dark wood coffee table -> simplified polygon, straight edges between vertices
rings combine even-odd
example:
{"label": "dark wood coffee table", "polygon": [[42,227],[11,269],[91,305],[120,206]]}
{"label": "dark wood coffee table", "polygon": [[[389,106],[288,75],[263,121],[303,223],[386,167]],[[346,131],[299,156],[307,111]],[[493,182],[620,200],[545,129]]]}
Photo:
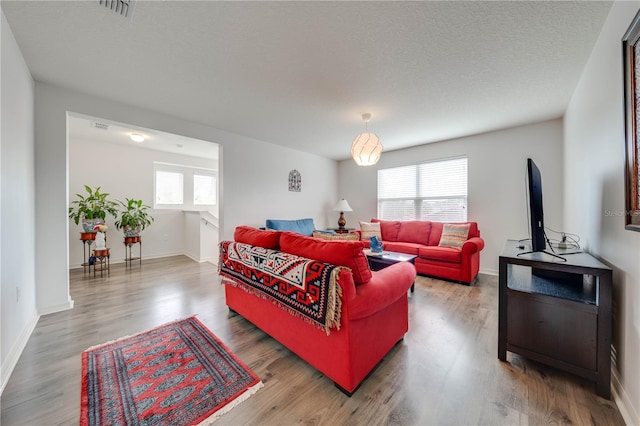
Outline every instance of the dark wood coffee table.
{"label": "dark wood coffee table", "polygon": [[[377,271],[399,262],[409,262],[413,264],[417,256],[409,254],[389,251],[384,251],[380,253],[374,253],[369,249],[363,250],[368,260],[369,266],[373,271]],[[411,292],[415,292],[415,281],[411,287]]]}

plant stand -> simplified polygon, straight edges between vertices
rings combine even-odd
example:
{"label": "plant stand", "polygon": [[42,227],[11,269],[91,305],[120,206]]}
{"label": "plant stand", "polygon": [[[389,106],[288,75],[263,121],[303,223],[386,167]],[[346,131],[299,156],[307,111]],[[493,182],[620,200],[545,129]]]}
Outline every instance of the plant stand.
{"label": "plant stand", "polygon": [[95,277],[97,271],[101,271],[101,278],[104,270],[109,274],[110,272],[110,251],[109,247],[104,249],[93,249],[93,255],[96,259],[93,265],[94,277]]}
{"label": "plant stand", "polygon": [[81,264],[83,268],[83,273],[90,272],[91,266],[87,258],[91,256],[91,247],[96,237],[96,233],[80,232],[80,239],[83,244],[83,263]]}
{"label": "plant stand", "polygon": [[[137,236],[133,237],[124,237],[125,253],[125,259],[124,259],[126,267],[131,267],[133,261],[139,261],[139,265],[141,266],[142,257],[141,252],[142,241],[141,240],[141,236]],[[139,253],[135,258],[132,254],[132,246],[138,243]]]}

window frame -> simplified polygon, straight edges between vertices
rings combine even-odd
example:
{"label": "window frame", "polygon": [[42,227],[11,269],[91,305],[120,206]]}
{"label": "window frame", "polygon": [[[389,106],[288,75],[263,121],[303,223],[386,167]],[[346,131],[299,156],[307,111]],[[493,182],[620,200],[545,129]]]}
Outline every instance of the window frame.
{"label": "window frame", "polygon": [[[213,169],[186,165],[158,162],[153,161],[153,208],[159,210],[205,211],[213,210],[218,204],[219,196],[219,186],[218,171]],[[163,172],[168,172],[181,173],[183,176],[183,201],[179,204],[157,203],[157,172]],[[212,204],[195,204],[194,196],[194,183],[195,175],[212,176],[215,180],[215,202]]]}
{"label": "window frame", "polygon": [[[468,222],[468,156],[458,156],[426,161],[419,163],[402,166],[392,167],[378,170],[377,207],[377,217],[382,220],[427,220],[457,223]],[[464,195],[439,195],[421,196],[421,179],[424,173],[422,166],[429,164],[447,162],[457,160],[465,160],[466,180],[465,186],[466,190]],[[385,171],[406,168],[409,172],[415,174],[415,183],[412,192],[414,196],[384,197],[380,197],[382,181],[381,183],[382,175]],[[442,218],[428,218],[422,216],[423,207],[425,203],[439,200],[458,200],[464,204],[460,212],[462,219]],[[403,215],[401,218],[395,217],[390,218],[384,214],[384,203],[389,201],[402,202],[413,204],[412,208],[405,211],[413,210],[413,216]]]}

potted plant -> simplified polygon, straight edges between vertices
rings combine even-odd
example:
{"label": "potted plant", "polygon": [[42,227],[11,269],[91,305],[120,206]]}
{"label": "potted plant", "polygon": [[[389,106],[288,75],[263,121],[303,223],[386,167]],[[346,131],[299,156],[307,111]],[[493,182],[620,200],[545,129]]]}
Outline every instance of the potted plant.
{"label": "potted plant", "polygon": [[123,230],[125,238],[136,238],[140,236],[140,232],[153,222],[154,219],[148,211],[150,206],[143,204],[142,200],[131,199],[127,198],[126,203],[119,201],[123,209],[120,212],[120,217],[115,223],[116,228]]}
{"label": "potted plant", "polygon": [[82,221],[82,226],[85,233],[95,233],[98,225],[104,224],[107,213],[117,218],[117,203],[108,199],[109,194],[100,192],[100,186],[93,189],[85,184],[86,195],[76,194],[77,199],[71,202],[72,207],[69,207],[69,218],[73,219],[77,225]]}

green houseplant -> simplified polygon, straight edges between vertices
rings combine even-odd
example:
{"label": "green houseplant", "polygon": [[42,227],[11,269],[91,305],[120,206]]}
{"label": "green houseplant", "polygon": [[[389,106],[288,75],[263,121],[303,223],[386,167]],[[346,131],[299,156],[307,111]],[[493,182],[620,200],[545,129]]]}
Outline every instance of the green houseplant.
{"label": "green houseplant", "polygon": [[152,223],[154,219],[149,212],[150,206],[143,204],[142,200],[139,200],[126,198],[126,203],[120,201],[122,209],[119,213],[120,215],[118,219],[115,223],[116,228],[123,230],[125,237],[136,237],[140,235],[140,232]]}
{"label": "green houseplant", "polygon": [[76,194],[77,199],[71,202],[71,207],[69,207],[69,218],[73,219],[76,224],[79,224],[81,220],[84,232],[95,232],[94,227],[100,224],[104,224],[107,214],[111,215],[115,218],[118,212],[116,202],[108,199],[109,193],[100,192],[100,186],[93,189],[87,185],[85,185],[86,194]]}

